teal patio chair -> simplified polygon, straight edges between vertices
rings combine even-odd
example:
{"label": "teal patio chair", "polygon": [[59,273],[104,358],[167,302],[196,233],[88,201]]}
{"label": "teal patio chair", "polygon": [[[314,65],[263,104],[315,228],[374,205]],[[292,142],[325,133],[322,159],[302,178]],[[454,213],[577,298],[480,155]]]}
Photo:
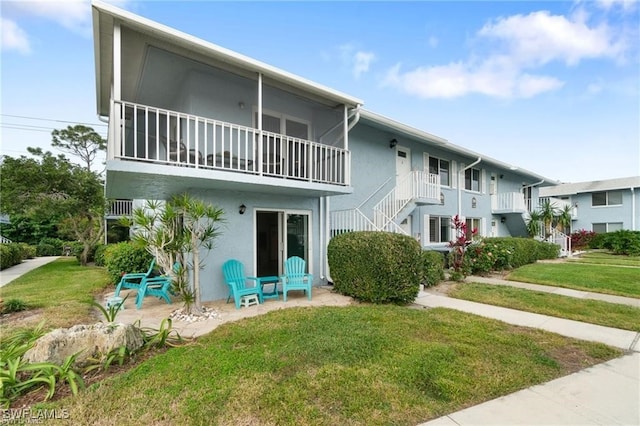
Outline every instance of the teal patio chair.
{"label": "teal patio chair", "polygon": [[[227,299],[227,304],[232,297],[233,297],[235,303],[236,309],[240,308],[242,296],[252,295],[254,294],[258,296],[259,303],[263,303],[264,301],[262,289],[260,281],[257,277],[246,277],[243,264],[239,261],[234,259],[230,259],[223,264],[223,271],[224,279],[229,288],[229,295]],[[254,281],[253,286],[247,286],[248,281]]]}
{"label": "teal patio chair", "polygon": [[[173,280],[169,275],[165,274],[159,276],[142,278],[136,297],[136,308],[141,309],[145,296],[154,296],[165,300],[167,304],[172,304],[171,297],[174,293],[172,288]],[[173,267],[174,271],[177,272],[182,267],[180,263],[176,262]]]}
{"label": "teal patio chair", "polygon": [[123,289],[132,289],[139,290],[141,286],[143,279],[147,278],[151,278],[154,272],[155,268],[155,259],[153,259],[150,264],[149,269],[144,273],[128,273],[122,276],[121,279],[117,285],[114,296],[119,298],[120,291]]}
{"label": "teal patio chair", "polygon": [[290,290],[303,290],[307,293],[308,300],[311,300],[311,288],[313,280],[313,276],[305,272],[306,270],[306,264],[305,260],[297,256],[293,256],[286,260],[284,266],[284,275],[280,277],[282,282],[283,300],[287,302],[287,292]]}

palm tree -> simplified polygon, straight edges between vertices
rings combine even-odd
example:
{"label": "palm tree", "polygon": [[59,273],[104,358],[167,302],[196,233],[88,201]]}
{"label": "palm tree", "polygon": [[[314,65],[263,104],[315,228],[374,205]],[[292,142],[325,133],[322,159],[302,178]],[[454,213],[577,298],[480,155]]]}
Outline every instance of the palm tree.
{"label": "palm tree", "polygon": [[542,215],[540,211],[534,210],[529,213],[529,218],[526,223],[526,227],[528,235],[533,238],[540,234],[540,230],[542,219]]}
{"label": "palm tree", "polygon": [[544,223],[545,234],[545,238],[550,237],[551,233],[552,224],[554,219],[557,215],[557,209],[554,202],[553,204],[549,199],[545,199],[541,204],[540,207],[541,218]]}
{"label": "palm tree", "polygon": [[[565,204],[563,208],[559,210],[559,214],[557,218],[557,229],[562,232],[566,234],[571,232],[570,230],[572,218],[572,211],[573,209],[571,205]],[[569,232],[566,230],[569,229]]]}

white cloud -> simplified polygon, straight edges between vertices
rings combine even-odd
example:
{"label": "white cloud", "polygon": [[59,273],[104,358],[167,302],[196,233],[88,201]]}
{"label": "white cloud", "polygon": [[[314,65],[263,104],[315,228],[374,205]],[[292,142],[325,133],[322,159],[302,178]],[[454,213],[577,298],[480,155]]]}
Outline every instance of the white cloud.
{"label": "white cloud", "polygon": [[625,44],[620,40],[616,40],[613,33],[606,24],[601,24],[591,27],[586,23],[584,14],[578,12],[570,19],[564,16],[552,15],[548,11],[532,12],[527,15],[516,15],[506,18],[500,18],[493,22],[486,25],[478,32],[478,36],[497,39],[505,43],[509,54],[524,65],[542,65],[555,60],[564,62],[569,65],[575,65],[584,59],[607,57],[617,58],[624,52]]}
{"label": "white cloud", "polygon": [[422,67],[401,74],[399,64],[393,67],[387,74],[385,84],[397,87],[407,93],[424,98],[454,98],[472,94],[479,94],[499,98],[529,98],[548,91],[556,90],[563,86],[563,82],[553,77],[527,74],[506,68],[496,68],[487,62],[478,68],[472,68],[467,64],[459,62],[442,66]]}
{"label": "white cloud", "polygon": [[369,71],[370,65],[376,58],[375,54],[371,52],[357,51],[353,58],[353,75],[357,80],[360,76],[362,74]]}
{"label": "white cloud", "polygon": [[637,0],[595,0],[595,4],[602,8],[602,9],[609,10],[616,6],[620,6],[624,11],[628,11],[633,10],[638,2]]}
{"label": "white cloud", "polygon": [[428,39],[428,45],[432,48],[433,48],[437,47],[439,43],[439,39],[438,38],[434,36],[430,36]]}
{"label": "white cloud", "polygon": [[58,23],[60,25],[70,30],[83,35],[91,36],[91,11],[90,2],[85,0],[41,0],[37,1],[25,1],[12,3],[12,9],[22,15],[34,16]]}
{"label": "white cloud", "polygon": [[356,47],[353,43],[348,43],[340,46],[339,48],[343,62],[349,67],[350,67],[354,78],[358,79],[362,74],[369,71],[371,63],[376,60],[376,55],[372,52],[368,52],[360,50],[356,51]]}
{"label": "white cloud", "polygon": [[571,17],[552,15],[546,11],[500,18],[486,24],[477,33],[478,40],[489,41],[489,53],[483,57],[475,51],[468,60],[453,62],[443,65],[422,66],[402,72],[399,63],[388,71],[382,85],[395,87],[407,93],[424,98],[453,98],[475,93],[498,98],[530,98],[546,92],[558,90],[566,84],[557,77],[536,71],[553,62],[559,62],[569,66],[576,66],[583,60],[607,58],[618,61],[622,59],[628,47],[622,34],[618,35],[605,23],[588,25],[588,16],[583,9],[576,9]]}
{"label": "white cloud", "polygon": [[13,21],[4,18],[0,18],[2,28],[1,31],[1,46],[2,50],[15,50],[23,54],[29,54],[31,50],[27,34]]}

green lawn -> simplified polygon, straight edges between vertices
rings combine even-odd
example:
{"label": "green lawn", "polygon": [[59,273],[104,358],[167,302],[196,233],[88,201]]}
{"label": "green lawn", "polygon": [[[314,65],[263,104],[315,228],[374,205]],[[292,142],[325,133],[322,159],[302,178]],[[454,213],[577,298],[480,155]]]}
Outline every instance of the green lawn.
{"label": "green lawn", "polygon": [[640,298],[640,269],[607,265],[597,265],[566,262],[564,263],[539,263],[522,266],[508,274],[507,279],[517,281],[548,285],[623,296],[636,298]]}
{"label": "green lawn", "polygon": [[640,267],[640,256],[632,256],[616,255],[608,252],[596,251],[588,252],[572,258],[567,259],[572,262],[585,263],[599,264],[614,265]]}
{"label": "green lawn", "polygon": [[611,327],[640,332],[640,309],[635,307],[604,302],[600,301],[583,299],[511,287],[473,283],[459,285],[449,293],[449,296],[461,299],[547,315]]}
{"label": "green lawn", "polygon": [[[90,317],[91,308],[89,304],[97,293],[108,285],[108,278],[104,268],[88,266],[83,268],[75,258],[61,258],[55,261],[33,270],[0,288],[0,297],[6,302],[12,299],[19,299],[26,303],[31,311],[38,308],[40,315],[33,318],[31,325],[35,325],[42,319],[46,320],[47,328],[66,327],[87,322]],[[9,333],[15,328],[15,324],[3,324],[0,328],[0,334]]]}
{"label": "green lawn", "polygon": [[171,349],[118,376],[91,388],[76,398],[64,399],[45,406],[67,409],[75,424],[200,424],[233,425],[242,424],[297,425],[411,425],[530,386],[621,355],[621,351],[603,345],[566,338],[547,332],[519,327],[447,309],[420,310],[394,306],[361,306],[348,307],[298,308],[285,309],[223,325],[190,346]]}

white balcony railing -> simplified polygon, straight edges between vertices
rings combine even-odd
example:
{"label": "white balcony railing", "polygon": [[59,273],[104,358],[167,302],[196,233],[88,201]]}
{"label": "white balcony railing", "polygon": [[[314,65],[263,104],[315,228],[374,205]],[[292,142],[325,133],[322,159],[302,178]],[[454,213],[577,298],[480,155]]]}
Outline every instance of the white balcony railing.
{"label": "white balcony railing", "polygon": [[107,216],[112,217],[120,217],[131,216],[132,212],[132,204],[133,204],[132,200],[112,200],[108,213],[107,211]]}
{"label": "white balcony railing", "polygon": [[492,212],[494,213],[523,213],[527,211],[527,205],[523,194],[519,192],[506,192],[508,193],[491,194]]}
{"label": "white balcony railing", "polygon": [[338,185],[350,185],[350,152],[344,149],[302,139],[221,121],[154,107],[127,102],[113,101],[113,123],[109,130],[108,159],[116,159],[142,161],[202,169],[228,171]]}

